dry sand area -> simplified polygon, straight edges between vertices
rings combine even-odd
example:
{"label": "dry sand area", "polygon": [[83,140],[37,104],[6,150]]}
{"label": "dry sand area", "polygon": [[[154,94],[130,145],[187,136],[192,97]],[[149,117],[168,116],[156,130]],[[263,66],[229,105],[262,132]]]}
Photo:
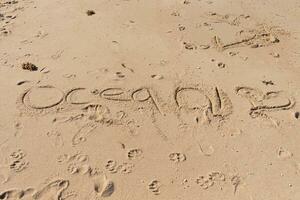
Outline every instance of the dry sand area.
{"label": "dry sand area", "polygon": [[142,200],[300,200],[300,0],[90,0],[0,0],[0,200]]}

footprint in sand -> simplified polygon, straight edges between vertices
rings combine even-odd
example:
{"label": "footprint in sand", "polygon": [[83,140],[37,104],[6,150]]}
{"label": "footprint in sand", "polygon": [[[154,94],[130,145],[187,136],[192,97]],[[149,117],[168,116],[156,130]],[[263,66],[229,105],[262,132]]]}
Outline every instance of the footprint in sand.
{"label": "footprint in sand", "polygon": [[57,200],[62,199],[62,194],[69,186],[69,182],[68,180],[60,179],[61,178],[51,181],[44,186],[35,193],[32,196],[34,200],[39,200],[37,199],[44,200],[49,199]]}
{"label": "footprint in sand", "polygon": [[34,191],[34,189],[30,188],[29,188],[25,190],[17,189],[10,189],[6,191],[2,192],[0,192],[0,200],[11,200],[26,199],[30,196],[32,196],[32,194]]}
{"label": "footprint in sand", "polygon": [[96,199],[98,197],[103,198],[111,196],[114,192],[115,188],[114,182],[110,180],[104,175],[103,179],[102,180],[96,179],[94,183],[94,190],[96,195]]}

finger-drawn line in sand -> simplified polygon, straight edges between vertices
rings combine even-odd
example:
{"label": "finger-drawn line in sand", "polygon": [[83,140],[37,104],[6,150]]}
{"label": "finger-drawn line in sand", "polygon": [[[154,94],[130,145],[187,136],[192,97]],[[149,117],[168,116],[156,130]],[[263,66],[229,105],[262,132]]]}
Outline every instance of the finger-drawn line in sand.
{"label": "finger-drawn line in sand", "polygon": [[70,90],[66,93],[65,97],[65,101],[71,104],[78,105],[86,104],[90,103],[89,101],[79,102],[77,102],[72,98],[75,92],[83,91],[87,89],[85,88],[74,88]]}
{"label": "finger-drawn line in sand", "polygon": [[64,92],[52,86],[48,85],[45,86],[40,86],[31,88],[22,93],[20,97],[17,101],[17,103],[21,109],[23,108],[25,112],[29,112],[30,113],[32,112],[41,113],[50,111],[59,105],[64,101]]}
{"label": "finger-drawn line in sand", "polygon": [[[52,86],[39,86],[41,87],[32,88],[24,92],[21,96],[21,104],[24,110],[28,112],[32,111],[36,113],[47,113],[51,111],[60,112],[65,111],[80,110],[83,112],[63,121],[66,122],[70,122],[79,119],[83,119],[87,116],[89,120],[110,125],[113,124],[123,124],[122,120],[126,115],[124,111],[121,111],[113,115],[118,115],[121,119],[113,119],[119,117],[107,117],[109,114],[109,110],[107,107],[107,112],[103,112],[104,105],[98,103],[99,101],[104,100],[119,102],[129,102],[133,104],[146,103],[154,108],[159,114],[164,115],[159,105],[156,96],[152,90],[146,87],[141,87],[137,89],[127,90],[120,88],[106,88],[102,90],[96,89],[90,92],[85,88],[78,87],[70,90],[64,94],[64,92]],[[232,113],[232,104],[227,94],[217,87],[211,88],[197,85],[195,86],[177,87],[174,93],[174,100],[179,110],[183,109],[189,112],[197,113],[196,121],[200,123],[200,117],[202,123],[209,123],[214,119],[218,118],[220,120],[224,119]],[[36,98],[45,93],[44,101]],[[86,107],[82,108],[83,105],[87,105]],[[81,97],[85,97],[84,101]],[[74,98],[75,94],[77,99]],[[31,102],[33,100],[37,102]]]}
{"label": "finger-drawn line in sand", "polygon": [[[236,90],[236,94],[247,99],[250,102],[251,106],[249,113],[249,114],[252,118],[261,117],[265,118],[270,119],[270,118],[267,113],[274,111],[287,110],[292,108],[295,104],[295,100],[291,97],[286,94],[282,91],[274,91],[263,93],[261,90],[249,87],[236,87],[235,92]],[[278,103],[272,103],[272,99],[273,100],[280,100],[280,102]],[[268,101],[271,102],[271,103],[268,103]]]}
{"label": "finger-drawn line in sand", "polygon": [[73,145],[77,145],[81,143],[86,141],[87,137],[98,127],[98,125],[94,123],[88,123],[86,124],[80,128],[77,132],[73,137],[72,139],[72,143]]}
{"label": "finger-drawn line in sand", "polygon": [[[175,103],[179,109],[183,109],[191,111],[197,111],[198,115],[202,115],[202,123],[206,123],[206,122],[210,123],[214,118],[219,118],[224,119],[232,113],[233,107],[231,102],[228,96],[221,90],[216,87],[212,90],[210,90],[197,86],[192,87],[177,87],[174,94]],[[196,118],[197,123],[198,122],[198,118]]]}
{"label": "finger-drawn line in sand", "polygon": [[157,101],[156,101],[148,88],[141,88],[139,89],[138,89],[132,92],[131,96],[133,101],[141,102],[145,102],[149,100],[151,101],[151,102],[160,114],[162,114],[162,113],[157,103]]}
{"label": "finger-drawn line in sand", "polygon": [[271,27],[264,24],[261,24],[256,27],[252,29],[244,30],[241,31],[237,33],[240,38],[242,38],[236,41],[225,44],[222,42],[220,37],[216,36],[215,35],[212,39],[212,43],[215,48],[219,51],[223,51],[227,49],[232,48],[243,46],[249,46],[252,48],[256,48],[260,47],[269,46],[276,43],[279,43],[280,41],[278,38],[279,35],[284,35],[288,34],[283,30],[278,28],[279,27],[273,26]]}
{"label": "finger-drawn line in sand", "polygon": [[[117,101],[131,101],[130,97],[126,96],[126,94],[124,90],[125,89],[119,88],[108,88],[103,90],[98,94],[103,98],[108,100]],[[121,98],[122,97],[124,98]]]}

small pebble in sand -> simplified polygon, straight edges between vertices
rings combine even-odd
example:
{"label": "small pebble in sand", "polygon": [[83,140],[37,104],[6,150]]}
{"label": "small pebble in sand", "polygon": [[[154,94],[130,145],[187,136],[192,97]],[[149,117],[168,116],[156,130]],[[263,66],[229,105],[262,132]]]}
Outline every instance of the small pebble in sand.
{"label": "small pebble in sand", "polygon": [[38,70],[38,67],[35,65],[29,62],[25,63],[24,64],[23,62],[22,67],[23,70],[36,71]]}
{"label": "small pebble in sand", "polygon": [[89,16],[93,16],[92,15],[96,14],[95,11],[91,10],[87,10],[86,14]]}

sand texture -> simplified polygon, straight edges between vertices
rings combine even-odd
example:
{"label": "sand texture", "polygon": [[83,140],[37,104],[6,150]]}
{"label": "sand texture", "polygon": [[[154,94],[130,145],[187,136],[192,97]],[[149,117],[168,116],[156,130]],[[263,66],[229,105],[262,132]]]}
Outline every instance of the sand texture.
{"label": "sand texture", "polygon": [[0,0],[0,200],[216,200],[300,200],[300,0],[90,0]]}

